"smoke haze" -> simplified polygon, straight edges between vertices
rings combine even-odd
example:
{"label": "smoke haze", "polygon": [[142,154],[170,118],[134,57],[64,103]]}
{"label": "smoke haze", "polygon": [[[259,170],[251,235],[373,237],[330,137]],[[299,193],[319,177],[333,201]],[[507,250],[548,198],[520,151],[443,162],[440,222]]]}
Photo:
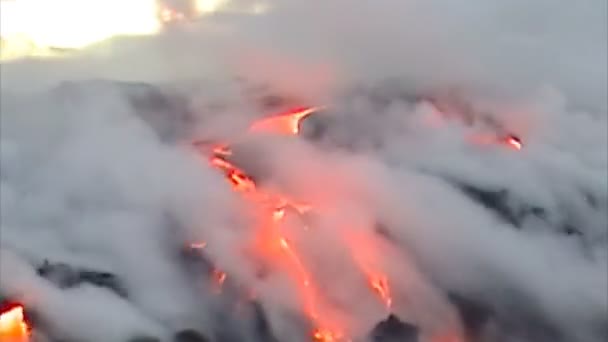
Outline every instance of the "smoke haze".
{"label": "smoke haze", "polygon": [[[298,301],[278,271],[261,279],[246,248],[252,237],[251,209],[188,143],[195,139],[233,140],[254,118],[269,114],[259,106],[259,98],[274,93],[299,105],[328,105],[328,110],[304,121],[303,132],[318,119],[330,122],[317,140],[262,136],[249,138],[242,146],[242,168],[261,172],[260,185],[275,187],[317,208],[309,232],[292,235],[336,311],[351,313],[345,318],[354,333],[362,336],[387,315],[369,292],[340,241],[351,230],[383,254],[378,266],[391,278],[396,315],[421,327],[424,340],[449,332],[462,337],[466,330],[448,293],[475,299],[493,309],[495,321],[481,341],[600,341],[608,335],[608,129],[607,4],[602,0],[558,1],[470,1],[458,4],[446,1],[307,1],[279,0],[265,14],[218,13],[154,37],[115,38],[64,58],[26,59],[3,63],[0,144],[1,217],[0,294],[35,309],[52,337],[78,341],[125,341],[138,334],[166,340],[178,329],[193,328],[206,332],[224,329],[218,321],[223,303],[203,287],[202,270],[187,271],[179,259],[180,246],[204,240],[209,258],[232,279],[256,291],[279,341],[296,341]],[[44,259],[114,273],[130,293],[127,299],[92,285],[60,290],[34,272]],[[463,191],[465,185],[490,191],[505,191],[507,206],[517,213],[543,211],[508,221]],[[516,133],[525,143],[520,152],[497,145],[472,145],[466,138],[496,129]],[[475,122],[437,116],[435,97],[455,111],[462,101]],[[244,319],[242,340],[252,325]]]}

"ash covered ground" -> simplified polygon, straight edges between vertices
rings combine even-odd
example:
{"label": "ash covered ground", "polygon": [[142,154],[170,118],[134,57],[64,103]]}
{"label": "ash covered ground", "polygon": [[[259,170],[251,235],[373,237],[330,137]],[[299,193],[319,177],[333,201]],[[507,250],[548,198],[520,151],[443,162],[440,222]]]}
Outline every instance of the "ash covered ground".
{"label": "ash covered ground", "polygon": [[[361,0],[320,3],[283,0],[263,15],[220,14],[152,37],[114,39],[69,57],[12,61],[2,64],[0,171],[0,301],[23,304],[36,341],[308,341],[311,327],[295,291],[273,268],[262,270],[246,249],[252,237],[251,208],[190,144],[194,141],[234,142],[235,158],[259,183],[305,199],[318,209],[312,229],[294,239],[330,307],[343,316],[354,341],[557,341],[596,342],[608,338],[608,245],[607,10],[605,1],[535,2],[468,1],[466,5],[437,0],[373,3]],[[376,301],[339,241],[353,229],[381,253],[379,266],[388,277],[394,304],[389,312]],[[294,137],[259,136],[241,140],[250,122],[291,106],[327,106],[301,122],[301,133]],[[517,151],[499,142],[510,133],[520,138],[524,147]],[[218,268],[228,275],[219,294],[213,270]],[[184,246],[204,240],[205,250],[189,250]],[[257,294],[253,300],[244,293],[252,288]]]}

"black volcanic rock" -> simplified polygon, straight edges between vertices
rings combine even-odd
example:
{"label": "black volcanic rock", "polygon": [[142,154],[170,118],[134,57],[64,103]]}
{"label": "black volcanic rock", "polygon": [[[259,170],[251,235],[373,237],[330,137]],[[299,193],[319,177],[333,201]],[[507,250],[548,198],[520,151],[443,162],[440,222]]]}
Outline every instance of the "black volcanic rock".
{"label": "black volcanic rock", "polygon": [[514,341],[562,342],[571,341],[565,333],[567,330],[560,327],[542,312],[542,310],[532,298],[520,292],[503,288],[490,293],[464,294],[448,292],[448,298],[459,312],[468,341],[475,342],[493,342]]}
{"label": "black volcanic rock", "polygon": [[[510,224],[521,229],[525,220],[530,217],[535,217],[540,220],[547,221],[547,213],[545,209],[537,206],[526,203],[519,203],[509,191],[505,189],[485,189],[472,185],[452,180],[448,181],[460,190],[472,200],[493,212],[500,218]],[[567,223],[565,223],[562,230],[570,235],[577,234],[578,230]]]}
{"label": "black volcanic rock", "polygon": [[191,329],[186,329],[188,330],[183,330],[178,332],[174,335],[173,340],[175,342],[207,342],[210,340],[200,333],[196,331]]}
{"label": "black volcanic rock", "polygon": [[192,125],[194,121],[194,115],[189,111],[188,106],[189,103],[187,98],[178,94],[170,92],[159,87],[145,84],[120,82],[116,84],[127,97],[128,100],[135,110],[136,114],[149,124],[154,130],[162,141],[170,143],[177,141],[187,135],[188,130]]}
{"label": "black volcanic rock", "polygon": [[189,109],[189,104],[187,96],[182,95],[165,87],[141,82],[130,82],[99,79],[72,81],[64,82],[55,89],[55,93],[69,103],[89,100],[93,97],[108,95],[115,95],[129,105],[135,114],[150,126],[158,136],[161,141],[168,143],[174,143],[186,136],[195,119],[193,114]]}
{"label": "black volcanic rock", "polygon": [[492,190],[486,190],[466,184],[457,184],[457,187],[465,193],[470,198],[474,201],[493,211],[501,218],[516,227],[521,227],[522,222],[527,214],[534,214],[537,216],[541,216],[545,213],[541,208],[526,210],[519,210],[512,208],[509,204],[509,195],[508,191],[504,189]]}
{"label": "black volcanic rock", "polygon": [[255,334],[259,341],[270,342],[277,342],[278,340],[274,335],[262,306],[259,302],[255,301],[251,304],[254,316],[253,321]]}
{"label": "black volcanic rock", "polygon": [[78,286],[83,283],[86,283],[108,289],[122,297],[127,297],[127,292],[115,274],[107,272],[98,271],[87,269],[79,269],[63,263],[51,263],[46,259],[43,264],[37,269],[38,274],[50,281],[60,288],[64,289]]}
{"label": "black volcanic rock", "polygon": [[[519,229],[523,229],[525,221],[532,217],[545,222],[549,223],[547,211],[543,208],[516,200],[512,194],[507,189],[484,189],[471,185],[459,182],[451,181],[452,185],[453,184],[473,201],[481,205],[496,214],[497,217]],[[549,224],[557,227],[557,232],[567,236],[580,237],[584,236],[583,232],[573,224],[567,220],[556,225]]]}
{"label": "black volcanic rock", "polygon": [[484,329],[492,317],[492,312],[490,308],[479,303],[471,300],[463,296],[453,293],[448,293],[448,298],[450,301],[456,308],[460,316],[466,335],[470,340],[475,341],[480,337]]}
{"label": "black volcanic rock", "polygon": [[203,250],[196,248],[191,248],[186,246],[179,249],[178,259],[182,264],[187,272],[193,272],[190,274],[194,274],[198,272],[202,272],[206,274],[211,274],[215,267],[212,261],[208,257]]}
{"label": "black volcanic rock", "polygon": [[9,309],[14,307],[16,303],[15,303],[0,295],[0,312],[3,312],[9,310]]}
{"label": "black volcanic rock", "polygon": [[402,322],[399,318],[392,314],[388,316],[388,318],[380,322],[375,326],[370,335],[371,341],[376,342],[419,342],[419,332],[418,328],[408,323]]}
{"label": "black volcanic rock", "polygon": [[332,129],[332,125],[336,125],[340,123],[333,117],[335,116],[327,115],[326,111],[321,111],[312,114],[301,120],[300,125],[300,135],[308,140],[314,141],[322,139]]}
{"label": "black volcanic rock", "polygon": [[68,288],[76,286],[80,281],[79,276],[77,270],[66,264],[62,263],[51,263],[46,259],[41,266],[37,270],[38,274],[43,277],[50,281],[56,285],[61,288]]}
{"label": "black volcanic rock", "polygon": [[157,338],[148,336],[137,336],[128,340],[127,342],[161,342],[161,340]]}

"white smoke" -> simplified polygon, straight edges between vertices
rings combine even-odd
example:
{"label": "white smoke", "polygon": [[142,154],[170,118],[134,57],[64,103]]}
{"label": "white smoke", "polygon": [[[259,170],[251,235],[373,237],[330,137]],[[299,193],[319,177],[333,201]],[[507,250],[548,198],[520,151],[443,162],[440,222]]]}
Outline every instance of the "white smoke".
{"label": "white smoke", "polygon": [[[2,65],[0,294],[37,309],[55,335],[68,339],[94,341],[122,341],[140,333],[165,339],[177,329],[194,326],[203,330],[214,328],[213,301],[175,259],[180,244],[202,239],[218,267],[257,290],[281,340],[295,339],[287,308],[299,311],[294,292],[279,275],[259,280],[249,255],[242,251],[253,235],[246,206],[215,171],[185,143],[193,137],[232,138],[259,111],[254,105],[255,87],[308,103],[330,105],[330,117],[344,124],[329,129],[320,144],[260,138],[247,142],[257,150],[253,163],[266,162],[270,177],[263,184],[278,187],[317,206],[316,233],[294,233],[328,296],[345,308],[356,333],[366,333],[384,314],[350,259],[341,239],[346,228],[356,230],[383,253],[379,266],[390,276],[399,316],[421,326],[425,335],[462,328],[445,294],[446,290],[482,300],[501,310],[513,311],[514,321],[555,326],[567,341],[597,341],[608,313],[607,274],[608,133],[605,95],[608,90],[606,1],[521,1],[470,1],[463,5],[440,1],[358,1],[304,2],[276,0],[272,11],[260,16],[219,14],[159,36],[111,40],[71,57],[51,60],[22,60]],[[411,100],[411,96],[449,92],[455,89],[478,112],[486,112],[508,130],[522,136],[525,146],[519,153],[500,146],[476,146],[465,139],[481,128],[441,119],[437,127],[427,125],[435,109],[429,102]],[[177,125],[176,139],[168,143],[157,131],[176,125],[171,118],[155,122],[151,113],[159,108],[134,106],[126,89],[90,79],[133,81],[173,87],[196,117],[189,123]],[[124,282],[130,298],[124,299],[92,286],[60,291],[32,272],[44,259],[111,272]],[[513,202],[544,208],[544,219],[527,219],[517,229],[463,194],[453,183],[508,190]],[[569,237],[559,232],[565,222],[583,235]],[[376,224],[381,224],[388,239],[378,237]],[[387,79],[392,82],[385,88],[373,88]],[[249,93],[235,79],[245,80]],[[63,81],[84,81],[60,87]],[[335,148],[346,143],[349,153]]]}

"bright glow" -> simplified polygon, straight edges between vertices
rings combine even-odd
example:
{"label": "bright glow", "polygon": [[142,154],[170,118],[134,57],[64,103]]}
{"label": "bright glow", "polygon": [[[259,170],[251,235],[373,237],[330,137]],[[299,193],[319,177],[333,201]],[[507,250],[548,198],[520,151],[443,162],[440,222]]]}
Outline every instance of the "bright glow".
{"label": "bright glow", "polygon": [[158,17],[156,0],[15,0],[0,2],[0,34],[5,41],[17,39],[26,39],[37,47],[51,47],[77,49],[117,35],[143,35],[157,33],[161,27]]}
{"label": "bright glow", "polygon": [[322,109],[319,107],[307,107],[303,108],[298,108],[292,109],[282,114],[266,118],[255,122],[249,129],[250,132],[259,132],[278,134],[294,135],[299,133],[301,121],[311,114]]}
{"label": "bright glow", "polygon": [[16,306],[0,314],[0,341],[23,342],[29,341],[29,330],[24,318],[23,306]]}
{"label": "bright glow", "polygon": [[257,3],[252,6],[252,13],[257,14],[262,14],[268,12],[270,8],[270,5],[266,3]]}
{"label": "bright glow", "polygon": [[199,15],[203,15],[226,11],[241,13],[256,14],[262,14],[270,10],[270,5],[266,2],[256,1],[256,2],[247,6],[240,4],[234,3],[229,0],[195,0],[195,5],[196,11]]}
{"label": "bright glow", "polygon": [[216,12],[226,5],[228,1],[226,0],[196,0],[196,9],[198,13],[203,14],[207,14]]}
{"label": "bright glow", "polygon": [[203,242],[194,243],[190,244],[190,248],[195,249],[204,249],[207,245],[207,243],[203,241]]}
{"label": "bright glow", "polygon": [[[244,172],[226,158],[231,155],[229,147],[223,144],[209,147],[213,154],[210,159],[211,165],[223,172],[232,185],[234,190],[241,194],[259,209],[261,221],[253,243],[256,254],[268,263],[284,270],[289,276],[299,296],[303,310],[315,327],[311,333],[312,339],[317,342],[335,342],[345,340],[342,325],[331,312],[326,310],[327,305],[318,293],[319,289],[297,249],[284,235],[284,221],[287,207],[291,208],[301,214],[311,210],[311,206],[291,201],[282,195],[273,193],[257,187],[255,181]],[[254,122],[248,131],[280,134],[297,135],[299,131],[299,125],[302,120],[318,109],[305,107],[293,109],[283,113]],[[226,277],[225,273],[215,270],[213,276],[220,292]],[[196,146],[200,148],[205,148],[205,142],[199,142]]]}
{"label": "bright glow", "polygon": [[167,7],[168,8],[161,8],[159,11],[160,20],[164,23],[180,22],[186,19],[186,16],[182,13],[171,9]]}
{"label": "bright glow", "polygon": [[509,136],[505,139],[505,143],[511,147],[516,150],[521,150],[523,146],[523,145],[520,139],[514,136]]}

